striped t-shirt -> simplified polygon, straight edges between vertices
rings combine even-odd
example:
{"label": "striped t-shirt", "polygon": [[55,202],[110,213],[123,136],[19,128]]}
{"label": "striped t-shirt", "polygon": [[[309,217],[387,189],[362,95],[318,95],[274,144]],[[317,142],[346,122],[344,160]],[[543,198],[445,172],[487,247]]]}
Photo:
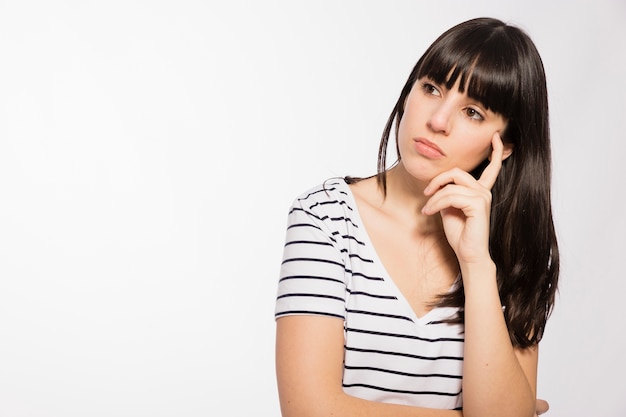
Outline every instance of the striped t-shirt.
{"label": "striped t-shirt", "polygon": [[457,313],[455,308],[437,308],[418,318],[407,301],[387,273],[376,253],[360,218],[354,198],[348,185],[343,179],[332,179],[298,197],[290,209],[275,311],[275,318],[291,315],[322,315],[344,319],[345,346],[343,388],[347,394],[368,400],[441,409],[460,409],[462,405],[463,326],[441,322]]}

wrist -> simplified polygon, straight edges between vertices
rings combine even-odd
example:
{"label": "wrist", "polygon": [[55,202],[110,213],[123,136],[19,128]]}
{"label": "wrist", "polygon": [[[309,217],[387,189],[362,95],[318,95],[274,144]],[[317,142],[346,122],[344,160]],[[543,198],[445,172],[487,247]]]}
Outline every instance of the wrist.
{"label": "wrist", "polygon": [[490,259],[478,262],[460,263],[460,269],[463,280],[465,286],[474,282],[484,282],[495,281],[497,268],[493,260]]}
{"label": "wrist", "polygon": [[461,267],[461,271],[465,296],[466,324],[469,316],[473,316],[480,311],[487,312],[488,316],[495,317],[496,312],[501,312],[502,308],[497,281],[497,268],[494,262],[490,262],[467,264]]}

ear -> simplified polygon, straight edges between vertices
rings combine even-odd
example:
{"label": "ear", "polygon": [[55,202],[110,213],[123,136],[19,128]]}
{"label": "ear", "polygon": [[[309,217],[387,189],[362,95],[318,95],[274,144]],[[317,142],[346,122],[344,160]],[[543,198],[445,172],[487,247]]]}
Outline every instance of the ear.
{"label": "ear", "polygon": [[506,159],[513,153],[514,147],[513,143],[509,143],[505,142],[503,144],[503,152],[502,159],[503,161]]}

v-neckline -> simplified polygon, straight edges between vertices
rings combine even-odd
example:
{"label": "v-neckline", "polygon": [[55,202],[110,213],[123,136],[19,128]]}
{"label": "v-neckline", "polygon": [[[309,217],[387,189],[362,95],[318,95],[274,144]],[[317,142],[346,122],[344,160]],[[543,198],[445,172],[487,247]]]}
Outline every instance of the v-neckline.
{"label": "v-neckline", "polygon": [[354,208],[353,215],[362,229],[362,234],[361,238],[370,252],[372,258],[376,267],[380,270],[383,280],[402,306],[414,323],[421,326],[425,326],[432,322],[447,319],[454,315],[458,308],[448,307],[434,307],[419,317],[413,308],[389,273],[384,264],[380,258],[372,241],[366,226],[361,216],[357,200],[349,184],[342,179],[347,194],[351,201],[350,202]]}

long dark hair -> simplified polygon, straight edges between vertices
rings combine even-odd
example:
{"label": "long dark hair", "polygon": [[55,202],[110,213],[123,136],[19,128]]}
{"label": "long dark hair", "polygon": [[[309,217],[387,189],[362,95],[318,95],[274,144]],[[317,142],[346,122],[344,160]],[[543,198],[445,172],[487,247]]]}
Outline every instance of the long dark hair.
{"label": "long dark hair", "polygon": [[[416,80],[427,76],[437,83],[452,88],[460,77],[459,89],[491,110],[504,116],[508,122],[502,136],[503,142],[513,143],[513,153],[504,161],[498,178],[492,190],[492,203],[490,237],[490,253],[497,267],[498,288],[511,340],[514,346],[528,347],[539,342],[543,336],[547,320],[553,309],[559,273],[559,254],[551,207],[551,160],[547,89],[543,63],[533,41],[520,29],[489,17],[470,20],[453,27],[441,35],[427,50],[414,67],[386,124],[379,147],[377,180],[386,194],[386,170],[387,148],[391,132],[395,125],[396,145],[399,125],[404,113],[404,103]],[[437,305],[463,307],[465,298],[461,279],[455,291],[441,296]],[[478,178],[484,164],[471,173]],[[463,321],[462,309],[457,321]]]}

